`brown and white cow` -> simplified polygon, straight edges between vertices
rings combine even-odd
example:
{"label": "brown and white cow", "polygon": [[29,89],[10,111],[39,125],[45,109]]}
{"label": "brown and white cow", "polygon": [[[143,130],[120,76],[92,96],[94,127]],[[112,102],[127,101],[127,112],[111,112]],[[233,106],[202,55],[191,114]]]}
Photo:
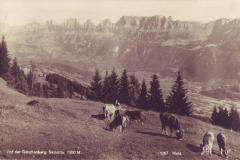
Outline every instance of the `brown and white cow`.
{"label": "brown and white cow", "polygon": [[103,107],[103,113],[105,117],[105,119],[110,120],[108,121],[112,121],[113,120],[115,116],[115,112],[120,109],[121,109],[121,108],[120,104],[117,100],[115,104],[105,104]]}
{"label": "brown and white cow", "polygon": [[119,127],[121,133],[122,131],[123,133],[123,131],[127,126],[127,122],[128,124],[129,120],[128,116],[124,115],[121,115],[119,111],[120,110],[116,110],[115,116],[112,122],[110,122],[109,127],[110,131],[111,130],[115,129]]}
{"label": "brown and white cow", "polygon": [[170,129],[171,137],[172,135],[173,130],[179,131],[180,129],[180,124],[178,120],[173,114],[167,113],[161,113],[160,115],[160,119],[162,127],[162,129],[161,133],[162,131],[162,135],[164,131],[167,136],[167,132],[166,127],[169,127]]}
{"label": "brown and white cow", "polygon": [[225,135],[223,133],[219,133],[217,136],[217,141],[219,148],[220,154],[225,156],[226,158],[227,156],[227,155],[229,151],[229,150],[226,149],[226,143],[227,139]]}
{"label": "brown and white cow", "polygon": [[128,116],[130,121],[141,122],[142,126],[143,124],[143,123],[146,119],[146,118],[143,113],[143,112],[136,110],[132,111],[126,111],[125,114],[126,115]]}
{"label": "brown and white cow", "polygon": [[210,132],[206,132],[203,137],[203,144],[200,145],[201,153],[202,156],[204,153],[210,153],[208,154],[212,155],[213,146],[214,138],[214,133]]}

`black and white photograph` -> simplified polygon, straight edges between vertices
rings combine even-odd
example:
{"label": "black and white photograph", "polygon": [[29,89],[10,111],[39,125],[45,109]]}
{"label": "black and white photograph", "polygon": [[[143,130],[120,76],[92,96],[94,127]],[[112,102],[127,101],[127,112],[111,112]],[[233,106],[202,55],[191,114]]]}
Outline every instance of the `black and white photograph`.
{"label": "black and white photograph", "polygon": [[0,0],[0,160],[157,160],[240,160],[240,0],[39,0]]}

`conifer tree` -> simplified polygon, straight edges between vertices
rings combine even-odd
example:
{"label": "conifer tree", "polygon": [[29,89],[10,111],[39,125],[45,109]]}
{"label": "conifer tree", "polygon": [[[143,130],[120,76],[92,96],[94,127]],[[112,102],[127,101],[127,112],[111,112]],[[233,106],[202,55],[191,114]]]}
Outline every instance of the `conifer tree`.
{"label": "conifer tree", "polygon": [[109,102],[110,96],[109,98],[109,93],[110,87],[109,78],[108,71],[106,71],[105,76],[103,81],[102,96],[101,98],[103,102]]}
{"label": "conifer tree", "polygon": [[233,106],[229,112],[226,107],[225,109],[223,106],[218,106],[218,112],[216,107],[215,107],[212,114],[212,119],[215,125],[218,125],[228,129],[232,129],[236,131],[240,131],[240,119],[238,111]]}
{"label": "conifer tree", "polygon": [[218,109],[219,110],[218,115],[219,119],[218,124],[219,126],[223,126],[225,128],[229,128],[228,124],[229,126],[229,117],[227,109],[222,107],[223,106],[219,106]]}
{"label": "conifer tree", "polygon": [[211,116],[212,122],[213,124],[218,125],[219,118],[218,114],[219,114],[216,106],[215,105]]}
{"label": "conifer tree", "polygon": [[148,92],[147,87],[145,83],[145,80],[143,80],[141,85],[140,94],[138,98],[137,103],[140,107],[140,108],[145,109],[149,109],[147,108],[148,98]]}
{"label": "conifer tree", "polygon": [[8,73],[10,65],[9,62],[10,62],[10,58],[8,56],[8,51],[6,42],[4,36],[2,38],[2,42],[0,44],[0,76],[2,76],[7,73]]}
{"label": "conifer tree", "polygon": [[32,91],[34,82],[34,78],[33,71],[31,68],[29,72],[27,75],[27,82],[29,90],[29,94],[32,95]]}
{"label": "conifer tree", "polygon": [[25,94],[28,94],[29,91],[28,86],[26,79],[26,77],[23,70],[20,69],[20,72],[18,76],[18,81],[16,87],[17,90]]}
{"label": "conifer tree", "polygon": [[223,122],[223,126],[228,129],[232,128],[231,127],[230,123],[228,122],[230,122],[229,117],[230,119],[229,114],[229,113],[226,107],[223,111],[223,116],[224,114],[223,118],[224,118]]}
{"label": "conifer tree", "polygon": [[[30,70],[27,75],[27,77],[26,77],[29,90],[29,94],[32,95],[33,95],[34,85],[35,83],[35,76],[36,66],[34,62],[32,61],[31,60],[30,66]],[[50,88],[52,88],[54,87],[50,85]],[[36,91],[34,91],[35,92],[37,92],[37,88]]]}
{"label": "conifer tree", "polygon": [[9,74],[11,78],[10,79],[8,82],[11,86],[18,90],[19,92],[27,94],[28,92],[28,88],[26,80],[26,77],[24,73],[21,69],[20,66],[19,66],[16,58],[14,58],[12,65],[10,68],[9,73],[11,74]]}
{"label": "conifer tree", "polygon": [[237,109],[232,107],[230,111],[229,116],[230,125],[231,129],[232,129],[236,131],[240,131],[239,124],[240,126],[240,119],[239,114],[237,110]]}
{"label": "conifer tree", "polygon": [[18,82],[20,77],[19,78],[20,74],[20,67],[19,66],[16,58],[14,58],[10,71],[11,77],[12,75],[14,85],[18,83],[16,82]]}
{"label": "conifer tree", "polygon": [[113,69],[111,75],[109,77],[109,90],[108,92],[109,102],[114,103],[115,103],[115,101],[119,99],[119,85],[118,76],[116,72],[115,73],[115,69]]}
{"label": "conifer tree", "polygon": [[20,72],[20,67],[19,66],[16,58],[14,58],[12,66],[10,72],[12,76],[16,77]]}
{"label": "conifer tree", "polygon": [[138,80],[135,76],[136,75],[130,75],[130,89],[129,93],[130,99],[129,97],[130,101],[130,105],[135,106],[137,102],[140,92],[140,84]]}
{"label": "conifer tree", "polygon": [[90,88],[92,92],[93,96],[92,94],[92,98],[95,100],[99,100],[98,101],[101,99],[102,95],[102,84],[101,80],[102,80],[98,70],[96,68],[95,74],[91,83],[90,84]]}
{"label": "conifer tree", "polygon": [[163,112],[165,111],[165,107],[163,98],[162,94],[162,90],[160,89],[160,85],[158,79],[158,77],[155,73],[152,77],[152,80],[150,84],[151,88],[150,86],[149,97],[149,103],[151,107],[152,110]]}
{"label": "conifer tree", "polygon": [[128,77],[126,69],[124,69],[124,70],[121,77],[119,81],[119,101],[122,103],[128,104],[130,101],[130,90]]}
{"label": "conifer tree", "polygon": [[177,75],[177,78],[174,85],[173,84],[172,90],[170,94],[167,99],[167,103],[169,111],[175,113],[177,113],[181,115],[188,115],[188,116],[192,114],[192,103],[188,101],[188,99],[186,95],[187,93],[187,89],[184,88],[184,83],[180,73],[180,70]]}

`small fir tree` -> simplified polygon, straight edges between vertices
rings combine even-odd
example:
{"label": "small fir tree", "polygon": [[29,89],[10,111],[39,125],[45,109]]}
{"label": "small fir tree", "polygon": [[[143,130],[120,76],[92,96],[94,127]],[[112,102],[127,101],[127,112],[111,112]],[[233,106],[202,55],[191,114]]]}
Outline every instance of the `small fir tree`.
{"label": "small fir tree", "polygon": [[127,72],[128,71],[124,70],[121,77],[119,81],[119,101],[122,103],[129,104],[130,100],[130,93],[129,95],[130,91],[129,82]]}
{"label": "small fir tree", "polygon": [[99,101],[101,99],[102,95],[102,84],[101,80],[102,80],[98,70],[96,68],[95,74],[91,83],[90,84],[90,90],[92,91],[92,95],[93,94],[91,98],[93,98],[95,100]]}
{"label": "small fir tree", "polygon": [[109,97],[110,90],[109,92],[110,88],[110,85],[108,72],[106,70],[105,76],[103,81],[102,96],[101,98],[103,102],[109,102],[110,96]]}
{"label": "small fir tree", "polygon": [[177,75],[177,78],[174,85],[173,84],[172,90],[170,94],[167,99],[167,103],[169,111],[175,113],[177,113],[181,115],[186,115],[188,116],[192,114],[192,103],[188,101],[188,99],[186,95],[187,93],[187,89],[184,88],[184,83],[180,73],[180,70]]}
{"label": "small fir tree", "polygon": [[2,40],[0,44],[0,75],[1,77],[8,73],[10,66],[10,58],[8,57],[8,53],[7,44],[3,35]]}
{"label": "small fir tree", "polygon": [[152,77],[152,81],[150,83],[151,88],[150,86],[149,97],[149,103],[151,107],[152,110],[163,112],[165,111],[164,100],[163,101],[162,90],[160,88],[160,84],[158,80],[158,77],[155,73]]}
{"label": "small fir tree", "polygon": [[239,124],[240,126],[240,119],[239,114],[237,110],[237,109],[232,107],[229,114],[229,119],[230,123],[229,121],[231,129],[235,130],[236,131],[240,131]]}
{"label": "small fir tree", "polygon": [[137,103],[138,104],[140,108],[145,109],[147,109],[148,99],[148,92],[147,87],[145,83],[145,80],[143,80],[141,85],[140,94],[138,98]]}
{"label": "small fir tree", "polygon": [[118,101],[119,97],[119,85],[118,76],[116,72],[115,73],[115,69],[113,69],[111,75],[109,77],[109,90],[108,95],[109,99],[108,99],[110,103],[115,103],[117,99]]}
{"label": "small fir tree", "polygon": [[219,114],[216,106],[215,105],[212,113],[211,118],[213,124],[218,125],[219,118],[218,115]]}
{"label": "small fir tree", "polygon": [[138,80],[135,76],[136,75],[130,75],[130,89],[129,94],[130,98],[129,96],[130,101],[130,105],[135,106],[137,105],[137,101],[140,93],[140,84]]}

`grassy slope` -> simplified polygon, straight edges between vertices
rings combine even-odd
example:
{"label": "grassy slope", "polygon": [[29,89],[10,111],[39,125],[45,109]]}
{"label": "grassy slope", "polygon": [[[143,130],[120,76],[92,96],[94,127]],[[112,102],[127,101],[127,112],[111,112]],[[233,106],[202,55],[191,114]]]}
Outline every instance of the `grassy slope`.
{"label": "grassy slope", "polygon": [[[215,153],[212,157],[207,156],[199,157],[198,147],[201,142],[204,132],[208,131],[212,131],[216,134],[221,131],[227,135],[228,139],[228,146],[232,149],[229,159],[237,159],[240,154],[240,149],[239,133],[229,131],[195,119],[186,117],[179,117],[182,126],[186,131],[186,135],[184,141],[177,141],[176,139],[160,135],[160,128],[159,115],[154,112],[145,112],[148,119],[144,126],[133,123],[126,129],[124,133],[119,133],[119,129],[112,132],[103,129],[106,125],[104,121],[93,118],[90,116],[101,113],[102,103],[87,101],[83,101],[67,99],[37,99],[42,103],[37,106],[29,106],[24,104],[32,98],[26,97],[6,87],[4,83],[0,80],[1,92],[0,90],[1,97],[6,97],[0,99],[1,107],[0,124],[1,130],[0,139],[1,143],[0,148],[3,152],[0,158],[17,158],[21,157],[30,158],[34,158],[34,155],[12,155],[4,153],[7,149],[28,150],[61,150],[65,151],[70,150],[80,150],[82,154],[73,156],[68,155],[62,156],[53,156],[49,155],[45,156],[36,156],[35,158],[58,158],[111,159],[201,159],[222,159]],[[174,151],[181,152],[183,156],[163,156],[159,153],[164,151]],[[215,141],[214,149],[217,154],[217,146]]]}

